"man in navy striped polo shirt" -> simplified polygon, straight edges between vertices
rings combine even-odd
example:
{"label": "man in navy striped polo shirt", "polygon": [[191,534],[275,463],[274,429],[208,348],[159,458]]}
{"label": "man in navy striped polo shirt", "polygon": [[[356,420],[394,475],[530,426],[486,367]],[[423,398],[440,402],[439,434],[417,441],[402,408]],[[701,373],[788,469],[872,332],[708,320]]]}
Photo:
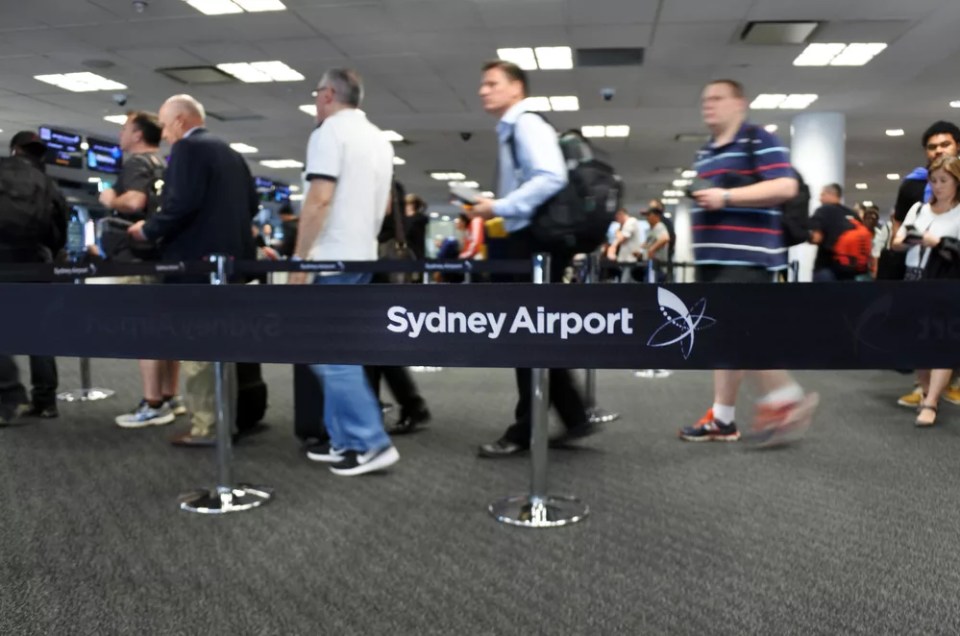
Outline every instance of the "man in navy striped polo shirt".
{"label": "man in navy striped polo shirt", "polygon": [[[746,283],[772,282],[775,273],[787,268],[787,250],[782,231],[780,205],[797,194],[798,183],[790,163],[789,152],[775,136],[745,120],[748,108],[742,84],[726,79],[712,82],[704,88],[701,99],[702,116],[712,138],[697,154],[695,165],[699,183],[708,186],[695,189],[692,214],[693,248],[698,282],[711,283],[731,282]],[[775,443],[800,435],[808,425],[817,401],[817,395],[807,395],[786,371],[760,371],[755,373],[763,397],[759,400],[754,420],[754,432],[761,443]],[[687,441],[736,441],[741,437],[734,420],[736,398],[744,371],[716,370],[714,378],[714,404],[697,424],[680,429],[680,438]]]}

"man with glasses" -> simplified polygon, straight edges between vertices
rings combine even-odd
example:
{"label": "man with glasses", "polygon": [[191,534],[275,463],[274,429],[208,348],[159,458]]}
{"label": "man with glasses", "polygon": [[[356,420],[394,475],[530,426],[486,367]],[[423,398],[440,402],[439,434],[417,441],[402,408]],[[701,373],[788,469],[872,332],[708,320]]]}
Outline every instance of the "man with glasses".
{"label": "man with glasses", "polygon": [[[324,74],[313,94],[316,102],[318,127],[311,134],[307,148],[306,178],[309,184],[301,212],[295,258],[314,260],[370,261],[378,258],[377,237],[391,200],[393,168],[393,148],[380,129],[369,121],[359,107],[364,96],[360,75],[351,69],[331,69]],[[365,376],[363,366],[317,364],[310,367],[322,383],[324,396],[324,420],[330,441],[308,448],[307,455],[311,460],[327,463],[334,475],[353,476],[385,469],[399,461],[399,454],[384,429],[380,407]],[[364,284],[370,282],[371,275],[366,273],[316,275],[314,283],[324,285]],[[291,274],[290,283],[303,284],[307,279],[305,274]]]}

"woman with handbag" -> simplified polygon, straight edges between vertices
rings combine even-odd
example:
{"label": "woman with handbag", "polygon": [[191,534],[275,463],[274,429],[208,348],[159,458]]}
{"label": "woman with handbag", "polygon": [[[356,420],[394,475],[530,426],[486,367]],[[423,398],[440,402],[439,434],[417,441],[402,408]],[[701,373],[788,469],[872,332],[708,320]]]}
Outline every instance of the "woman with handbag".
{"label": "woman with handbag", "polygon": [[[936,160],[930,167],[929,179],[933,194],[930,203],[917,203],[911,208],[893,240],[892,246],[894,250],[906,252],[906,271],[905,280],[919,280],[927,277],[925,270],[933,252],[947,239],[960,239],[960,158],[945,156]],[[952,373],[951,369],[918,370],[920,384],[923,394],[915,424],[920,428],[935,425],[940,395],[947,388]]]}

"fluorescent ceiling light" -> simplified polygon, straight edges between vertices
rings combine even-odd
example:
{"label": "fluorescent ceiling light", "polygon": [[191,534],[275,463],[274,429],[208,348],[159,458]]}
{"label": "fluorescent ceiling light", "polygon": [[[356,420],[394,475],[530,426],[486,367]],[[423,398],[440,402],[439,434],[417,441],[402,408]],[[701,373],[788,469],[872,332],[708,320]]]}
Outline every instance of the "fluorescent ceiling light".
{"label": "fluorescent ceiling light", "polygon": [[402,158],[398,156],[394,156],[393,159],[393,165],[405,165],[406,161]]}
{"label": "fluorescent ceiling light", "polygon": [[393,130],[386,130],[382,132],[389,142],[402,142],[405,138],[397,132]]}
{"label": "fluorescent ceiling light", "polygon": [[591,138],[601,138],[606,136],[606,126],[582,126],[581,129],[581,133],[584,137]]}
{"label": "fluorescent ceiling light", "polygon": [[536,97],[529,97],[525,99],[524,106],[529,110],[539,112],[551,111],[552,109],[549,98],[547,97],[540,96]]}
{"label": "fluorescent ceiling light", "polygon": [[432,172],[428,174],[430,174],[431,178],[441,181],[461,181],[466,179],[466,177],[463,173],[459,172]]}
{"label": "fluorescent ceiling light", "polygon": [[868,184],[866,183],[858,183],[854,185],[857,190],[867,190],[868,188]]}
{"label": "fluorescent ceiling light", "polygon": [[664,190],[662,194],[663,197],[679,197],[684,196],[684,192],[681,190]]}
{"label": "fluorescent ceiling light", "polygon": [[774,124],[769,124],[763,127],[767,132],[771,133],[775,133],[778,129],[778,125]]}
{"label": "fluorescent ceiling light", "polygon": [[286,6],[279,0],[232,0],[244,10],[248,12],[257,12],[278,11],[285,10]]}
{"label": "fluorescent ceiling light", "polygon": [[570,47],[564,46],[558,47],[536,47],[535,52],[536,59],[539,66],[540,70],[564,70],[573,68],[572,51]]}
{"label": "fluorescent ceiling light", "polygon": [[897,181],[900,179],[900,175],[897,173],[890,173],[886,175],[886,179],[893,181]]}
{"label": "fluorescent ceiling light", "polygon": [[256,83],[298,81],[305,80],[304,76],[281,61],[264,61],[249,63],[226,63],[217,65],[218,69],[246,83]]}
{"label": "fluorescent ceiling light", "polygon": [[190,5],[206,15],[218,15],[242,13],[243,9],[231,0],[184,0]]}
{"label": "fluorescent ceiling light", "polygon": [[903,129],[887,129],[885,132],[886,135],[890,137],[897,137],[904,136],[905,132]]}
{"label": "fluorescent ceiling light", "polygon": [[127,117],[126,115],[110,115],[103,118],[106,121],[117,124],[122,126],[126,123]]}
{"label": "fluorescent ceiling light", "polygon": [[184,0],[190,5],[206,15],[220,15],[241,13],[245,11],[252,12],[280,11],[287,9],[281,0]]}
{"label": "fluorescent ceiling light", "polygon": [[281,169],[303,168],[304,164],[299,161],[291,159],[280,159],[278,160],[262,160],[258,163],[268,168]]}
{"label": "fluorescent ceiling light", "polygon": [[863,202],[863,206],[868,207],[874,207],[874,202],[870,200],[866,200]]}
{"label": "fluorescent ceiling light", "polygon": [[291,194],[289,197],[290,201],[298,202],[303,201],[305,197],[303,193],[300,193],[296,194]]}
{"label": "fluorescent ceiling light", "polygon": [[35,79],[72,92],[87,92],[107,90],[124,90],[127,86],[96,74],[88,72],[79,72],[77,73],[38,75]]}
{"label": "fluorescent ceiling light", "polygon": [[760,94],[751,102],[750,107],[752,109],[775,109],[779,107],[788,96],[785,94]]}
{"label": "fluorescent ceiling light", "polygon": [[692,185],[692,180],[688,179],[677,179],[672,182],[672,186],[676,188],[684,188],[688,186]]}
{"label": "fluorescent ceiling light", "polygon": [[630,126],[626,125],[611,125],[606,127],[606,137],[611,138],[619,138],[628,137],[630,133]]}
{"label": "fluorescent ceiling light", "polygon": [[455,186],[460,186],[468,188],[479,188],[479,183],[475,181],[450,181],[448,185]]}
{"label": "fluorescent ceiling light", "polygon": [[289,189],[291,192],[298,192],[300,191],[300,187],[297,185],[291,185],[290,184]]}
{"label": "fluorescent ceiling light", "polygon": [[883,43],[852,43],[835,58],[830,62],[831,66],[863,66],[870,62],[874,57],[887,48],[887,44]]}
{"label": "fluorescent ceiling light", "polygon": [[801,110],[806,108],[818,99],[818,95],[814,94],[790,94],[779,106],[780,109],[784,109]]}
{"label": "fluorescent ceiling light", "polygon": [[804,50],[793,62],[793,66],[827,66],[840,53],[846,48],[846,44],[840,43],[814,43],[808,45]]}
{"label": "fluorescent ceiling light", "polygon": [[848,45],[843,43],[815,43],[809,45],[792,63],[797,66],[864,66],[888,46],[883,43],[853,43]]}
{"label": "fluorescent ceiling light", "polygon": [[88,180],[89,183],[100,183],[101,180],[100,177],[89,177]]}
{"label": "fluorescent ceiling light", "polygon": [[679,204],[679,199],[675,198],[665,198],[661,200],[664,205],[675,205]]}
{"label": "fluorescent ceiling light", "polygon": [[537,70],[538,68],[533,48],[527,48],[507,48],[497,49],[498,58],[507,61],[512,62],[524,70]]}
{"label": "fluorescent ceiling light", "polygon": [[243,154],[250,154],[259,152],[258,148],[242,143],[231,143],[230,147],[237,152]]}
{"label": "fluorescent ceiling light", "polygon": [[957,101],[951,101],[949,105],[953,108],[960,108],[960,100],[955,100]]}
{"label": "fluorescent ceiling light", "polygon": [[298,107],[300,111],[301,111],[315,118],[317,115],[317,109],[315,104],[306,104]]}
{"label": "fluorescent ceiling light", "polygon": [[550,105],[554,111],[579,111],[579,100],[577,96],[553,96],[549,98]]}
{"label": "fluorescent ceiling light", "polygon": [[681,176],[682,178],[687,179],[691,179],[697,177],[697,172],[698,171],[690,169],[692,170],[686,170],[682,171]]}

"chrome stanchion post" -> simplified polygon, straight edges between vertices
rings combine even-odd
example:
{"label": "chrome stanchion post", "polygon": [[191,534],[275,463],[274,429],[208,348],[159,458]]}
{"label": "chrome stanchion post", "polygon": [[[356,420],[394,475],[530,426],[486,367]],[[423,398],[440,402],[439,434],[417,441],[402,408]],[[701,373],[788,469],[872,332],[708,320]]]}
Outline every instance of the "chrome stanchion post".
{"label": "chrome stanchion post", "polygon": [[[660,379],[668,377],[673,374],[671,371],[663,369],[646,369],[636,371],[634,376],[647,379]],[[653,259],[647,258],[646,277],[648,283],[653,284],[657,283],[656,276],[656,271]]]}
{"label": "chrome stanchion post", "polygon": [[[597,405],[596,392],[596,369],[586,369],[585,374],[585,394],[584,399],[588,417],[591,423],[607,423],[619,419],[620,414],[607,411]],[[595,251],[587,256],[587,262],[585,280],[587,284],[600,283],[601,262],[600,251]]]}
{"label": "chrome stanchion post", "polygon": [[[487,509],[499,521],[506,524],[529,528],[559,527],[575,523],[585,518],[590,509],[574,497],[547,495],[549,386],[547,369],[537,368],[531,370],[532,391],[531,402],[531,434],[530,445],[532,469],[530,494],[505,498],[492,503]],[[549,282],[549,255],[537,254],[534,258],[534,284],[544,284]]]}
{"label": "chrome stanchion post", "polygon": [[[418,373],[435,373],[443,371],[443,367],[427,366],[418,366],[407,367],[411,372]],[[426,285],[432,284],[430,278],[431,271],[424,270],[422,273],[422,283]]]}
{"label": "chrome stanchion post", "polygon": [[[80,370],[80,388],[73,390],[62,392],[57,395],[57,400],[68,402],[73,402],[96,401],[106,399],[114,395],[114,390],[97,387],[92,387],[90,359],[86,357],[82,357],[79,362]],[[82,278],[76,278],[73,284],[83,285],[86,281]]]}
{"label": "chrome stanchion post", "polygon": [[[232,470],[232,424],[234,420],[234,401],[236,397],[228,390],[231,370],[225,362],[214,362],[216,413],[216,450],[218,470],[218,480],[216,488],[211,490],[202,489],[183,495],[179,500],[181,510],[203,514],[220,514],[250,510],[270,501],[274,495],[270,489],[245,485],[233,485]],[[211,274],[211,284],[218,285],[227,284],[226,257],[221,255],[209,257],[216,265],[216,271]]]}

